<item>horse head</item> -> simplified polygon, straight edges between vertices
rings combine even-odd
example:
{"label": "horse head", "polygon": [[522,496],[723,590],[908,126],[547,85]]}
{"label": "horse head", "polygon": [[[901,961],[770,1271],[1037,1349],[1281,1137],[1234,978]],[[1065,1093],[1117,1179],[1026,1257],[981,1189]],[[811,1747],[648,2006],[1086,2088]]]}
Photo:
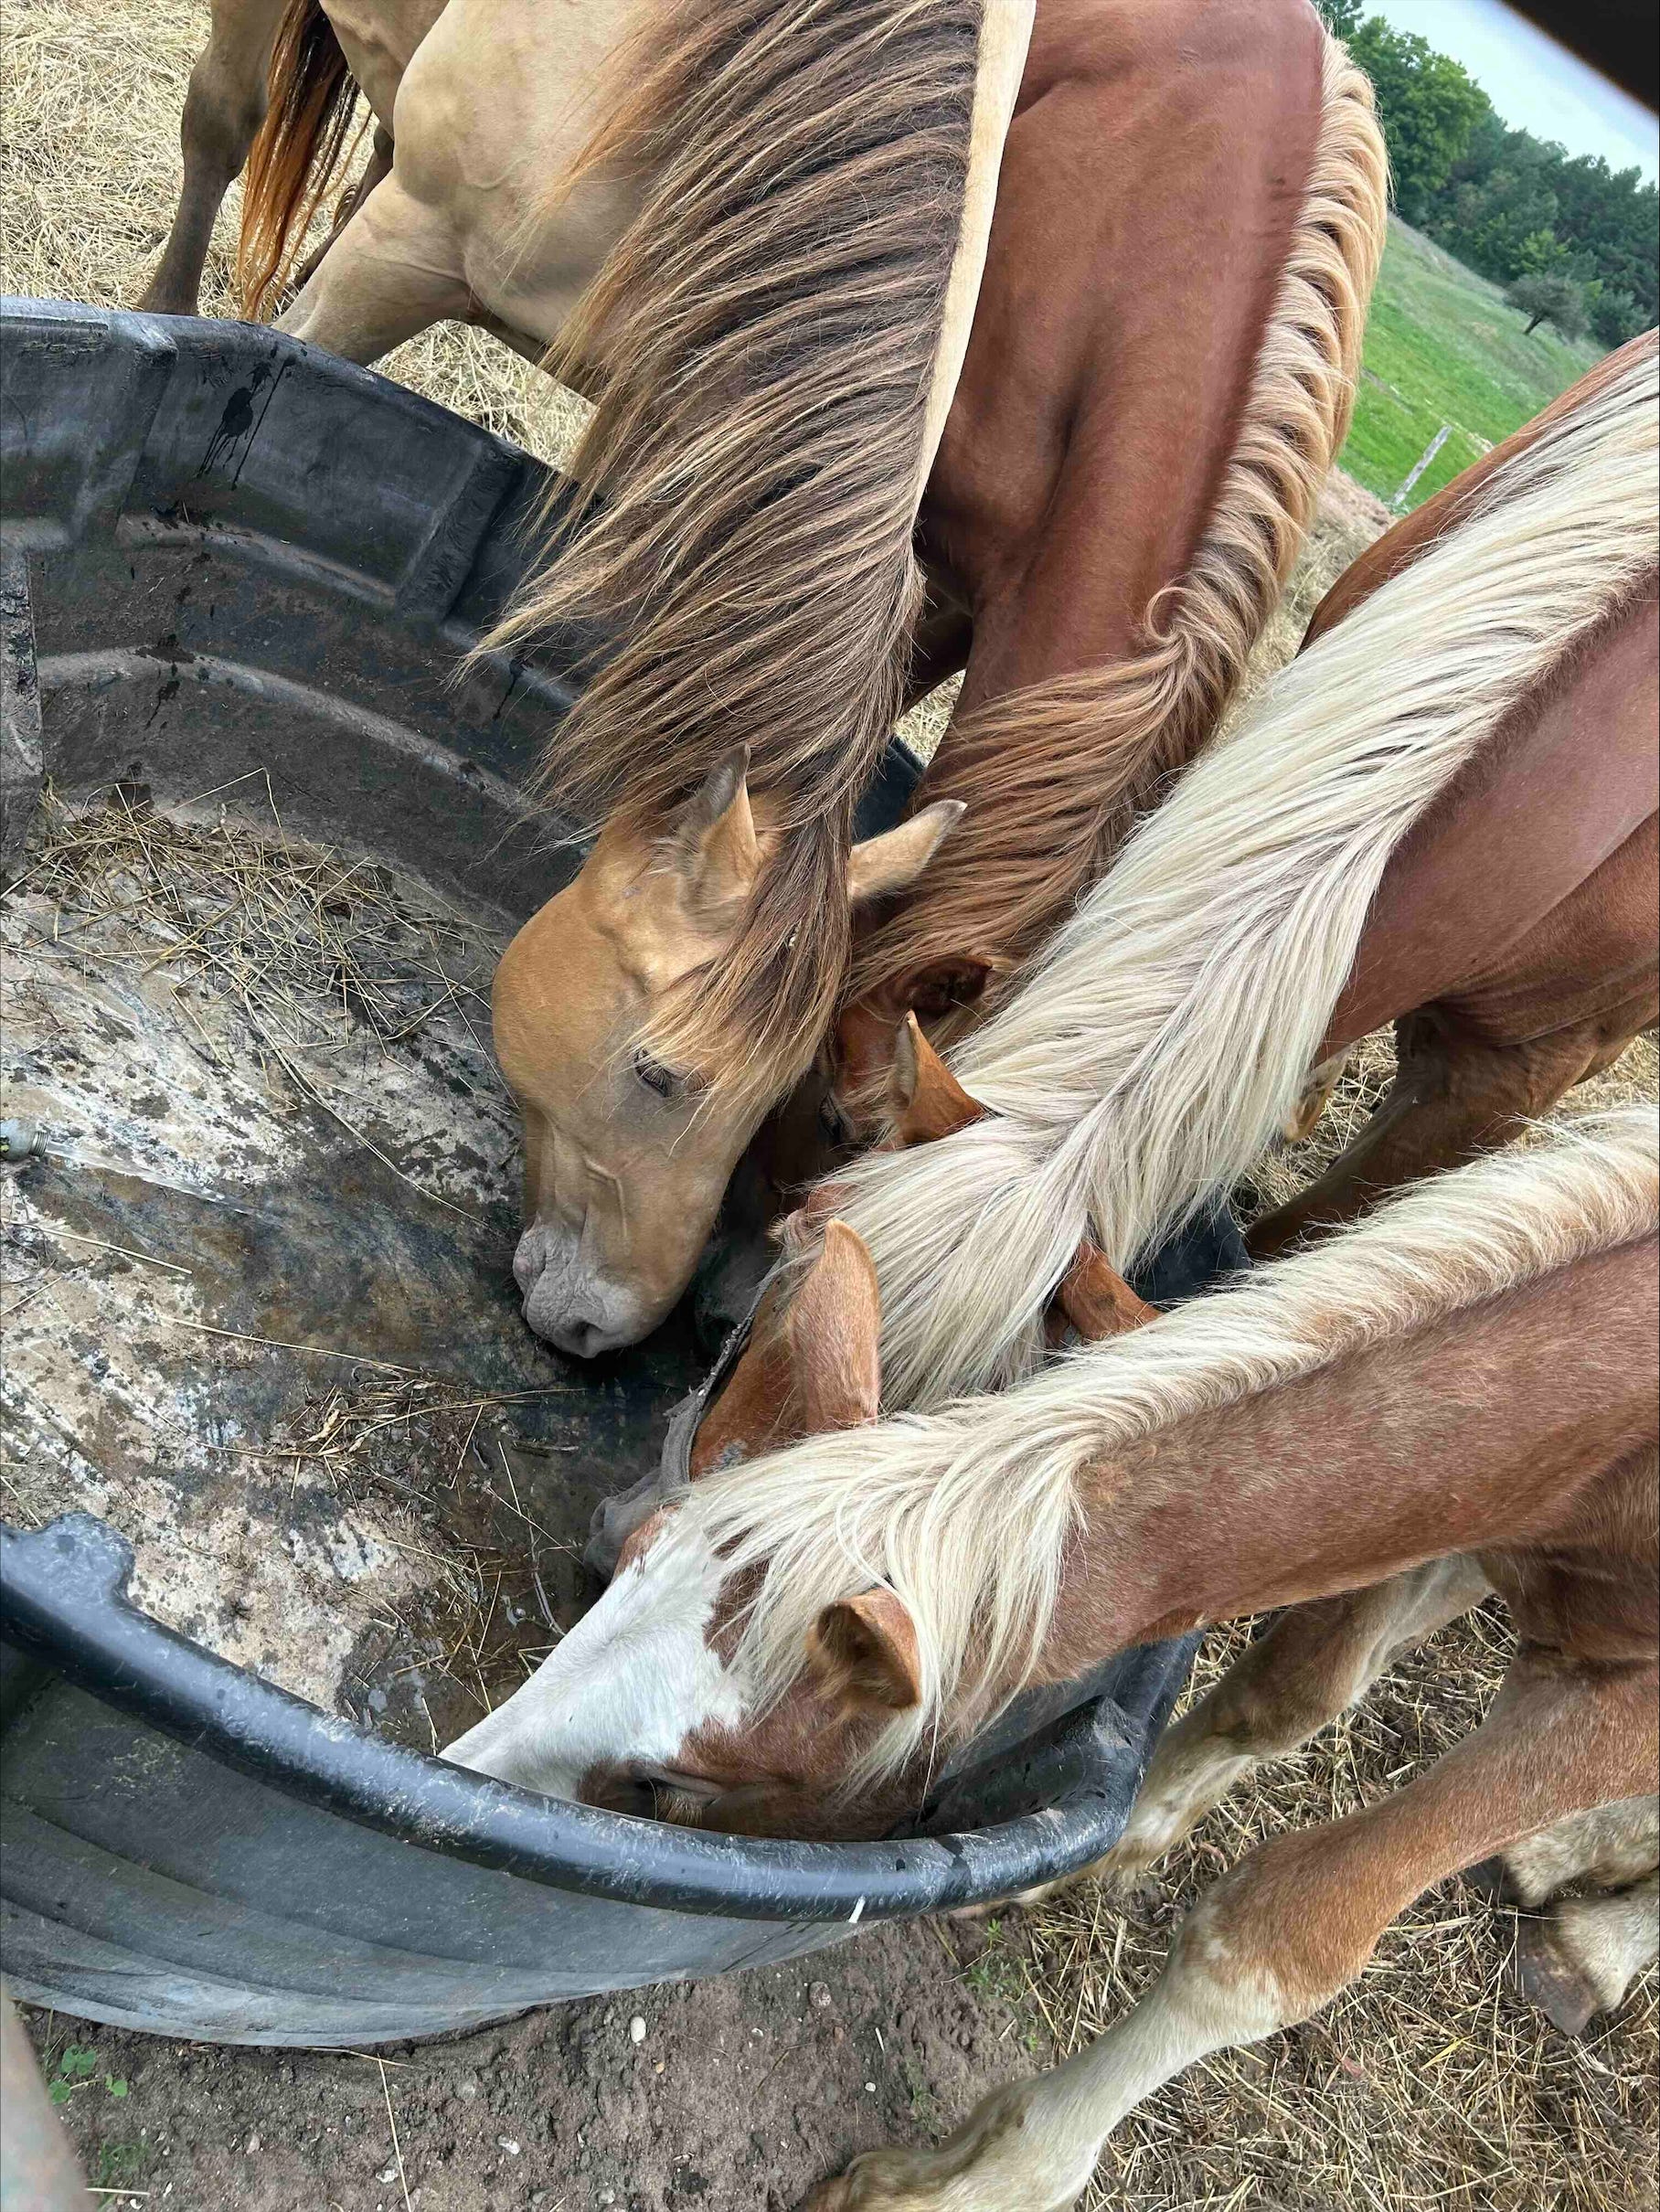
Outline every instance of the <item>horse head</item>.
{"label": "horse head", "polygon": [[[734,1169],[764,1115],[808,1070],[802,1063],[771,1064],[760,1050],[744,1069],[665,1063],[645,1043],[670,1002],[716,972],[737,937],[764,871],[776,866],[787,832],[770,825],[764,801],[752,804],[741,750],[723,760],[670,818],[653,822],[617,817],[606,824],[577,877],[520,929],[498,964],[492,998],[497,1058],[522,1115],[525,1155],[524,1226],[513,1264],[530,1328],[562,1350],[586,1357],[637,1341],[661,1321],[686,1286]],[[944,802],[851,848],[847,894],[853,906],[899,891],[914,881],[963,810]]]}
{"label": "horse head", "polygon": [[[922,1697],[924,1654],[901,1597],[882,1583],[847,1592],[815,1618],[782,1689],[759,1675],[742,1629],[763,1563],[733,1563],[700,1532],[682,1488],[627,1536],[607,1591],[526,1686],[444,1753],[458,1763],[543,1792],[630,1813],[741,1834],[846,1838],[884,1834],[919,1797],[924,1778],[915,1766],[871,1767],[866,1757],[889,1725]],[[880,1398],[880,1301],[874,1267],[861,1239],[832,1215],[833,1187],[785,1224],[785,1249],[818,1238],[812,1260],[781,1271],[759,1307],[742,1354],[702,1417],[690,1448],[691,1484],[731,1478],[748,1461],[877,1421]],[[887,1085],[887,1143],[901,1148],[953,1133],[984,1111],[937,1058],[911,1015],[900,1026]],[[1152,1315],[1091,1248],[1084,1248],[1057,1294],[1057,1310],[1081,1335],[1113,1334]],[[777,1503],[787,1513],[787,1469],[779,1468]]]}

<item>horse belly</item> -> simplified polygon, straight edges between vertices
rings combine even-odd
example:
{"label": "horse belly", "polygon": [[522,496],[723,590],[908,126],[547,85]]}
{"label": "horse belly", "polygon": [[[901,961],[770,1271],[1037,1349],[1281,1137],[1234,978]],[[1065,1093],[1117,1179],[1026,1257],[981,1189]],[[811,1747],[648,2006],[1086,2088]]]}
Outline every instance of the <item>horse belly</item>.
{"label": "horse belly", "polygon": [[[1595,989],[1611,973],[1638,964],[1653,932],[1647,905],[1632,912],[1626,869],[1612,870],[1589,931],[1543,926],[1643,831],[1660,804],[1660,778],[1654,733],[1660,666],[1654,596],[1646,596],[1601,635],[1551,686],[1539,711],[1511,716],[1481,754],[1412,827],[1387,864],[1348,984],[1335,1011],[1324,1051],[1335,1053],[1383,1024],[1434,1002],[1500,985],[1517,1004],[1535,986],[1548,996],[1567,984]],[[1546,972],[1566,958],[1577,968],[1572,977]],[[1537,939],[1538,961],[1516,959]]]}

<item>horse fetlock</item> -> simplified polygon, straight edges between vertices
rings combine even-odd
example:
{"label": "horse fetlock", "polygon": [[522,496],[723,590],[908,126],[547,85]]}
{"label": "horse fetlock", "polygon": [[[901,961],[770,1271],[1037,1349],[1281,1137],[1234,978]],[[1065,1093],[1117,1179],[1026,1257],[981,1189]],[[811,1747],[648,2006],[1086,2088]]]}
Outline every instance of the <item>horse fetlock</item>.
{"label": "horse fetlock", "polygon": [[1538,1907],[1573,1882],[1584,1880],[1610,1889],[1642,1880],[1660,1865],[1660,1798],[1642,1794],[1576,1813],[1509,1846],[1502,1855],[1503,1893],[1526,1909]]}
{"label": "horse fetlock", "polygon": [[1126,1896],[1153,1866],[1176,1846],[1255,1764],[1253,1758],[1228,1738],[1210,1733],[1172,1741],[1168,1758],[1159,1755],[1117,1844],[1093,1868],[1115,1896]]}

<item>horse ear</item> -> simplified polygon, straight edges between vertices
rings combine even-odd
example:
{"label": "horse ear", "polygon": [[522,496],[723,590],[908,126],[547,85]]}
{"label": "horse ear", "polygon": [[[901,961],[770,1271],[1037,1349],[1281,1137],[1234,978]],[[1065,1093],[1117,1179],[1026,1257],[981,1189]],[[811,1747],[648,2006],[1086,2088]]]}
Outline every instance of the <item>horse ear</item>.
{"label": "horse ear", "polygon": [[921,1695],[920,1652],[915,1626],[902,1599],[883,1585],[825,1607],[809,1634],[808,1661],[822,1691],[834,1702],[857,1707],[877,1706],[895,1711],[919,1704]]}
{"label": "horse ear", "polygon": [[750,898],[761,859],[747,788],[749,749],[741,746],[726,755],[675,815],[671,832],[679,876],[688,899],[696,909],[712,919]]}
{"label": "horse ear", "polygon": [[826,1224],[823,1247],[790,1303],[784,1326],[793,1385],[802,1417],[802,1433],[809,1436],[856,1427],[878,1419],[880,1393],[880,1302],[875,1267],[861,1238],[843,1221],[834,1218]]}
{"label": "horse ear", "polygon": [[907,1012],[914,1011],[923,1020],[933,1020],[970,1007],[979,1000],[1000,962],[986,955],[964,954],[942,957],[925,963],[876,987],[860,1003],[876,1016],[898,1024]]}
{"label": "horse ear", "polygon": [[1085,1240],[1056,1294],[1062,1312],[1080,1338],[1090,1343],[1130,1331],[1157,1318],[1160,1310],[1142,1300],[1110,1265],[1097,1246]]}
{"label": "horse ear", "polygon": [[963,1089],[927,1040],[914,1013],[908,1013],[897,1034],[894,1058],[889,1083],[888,1103],[891,1119],[890,1147],[897,1150],[951,1135],[983,1117],[985,1110]]}
{"label": "horse ear", "polygon": [[943,839],[966,810],[962,801],[939,801],[926,807],[896,828],[856,845],[850,853],[848,877],[850,902],[857,905],[879,895],[905,889],[920,876]]}

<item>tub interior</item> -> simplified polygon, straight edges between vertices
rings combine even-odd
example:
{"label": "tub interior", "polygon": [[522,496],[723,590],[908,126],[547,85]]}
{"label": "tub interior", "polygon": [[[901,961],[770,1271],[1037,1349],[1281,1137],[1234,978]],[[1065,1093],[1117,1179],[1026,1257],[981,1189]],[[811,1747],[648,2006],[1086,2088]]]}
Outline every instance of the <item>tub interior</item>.
{"label": "tub interior", "polygon": [[257,768],[197,792],[176,763],[171,791],[133,776],[48,792],[5,911],[0,1012],[6,1036],[5,1113],[20,1126],[0,1178],[5,1250],[5,1518],[28,1527],[78,1507],[96,1514],[134,1547],[133,1598],[157,1619],[317,1704],[426,1752],[450,1740],[519,1685],[591,1599],[579,1556],[595,1505],[654,1464],[667,1411],[700,1369],[689,1324],[678,1315],[639,1350],[589,1365],[567,1360],[527,1332],[511,1274],[520,1166],[517,1120],[489,1051],[488,978],[517,915],[360,840],[327,840],[291,826],[279,782]]}

